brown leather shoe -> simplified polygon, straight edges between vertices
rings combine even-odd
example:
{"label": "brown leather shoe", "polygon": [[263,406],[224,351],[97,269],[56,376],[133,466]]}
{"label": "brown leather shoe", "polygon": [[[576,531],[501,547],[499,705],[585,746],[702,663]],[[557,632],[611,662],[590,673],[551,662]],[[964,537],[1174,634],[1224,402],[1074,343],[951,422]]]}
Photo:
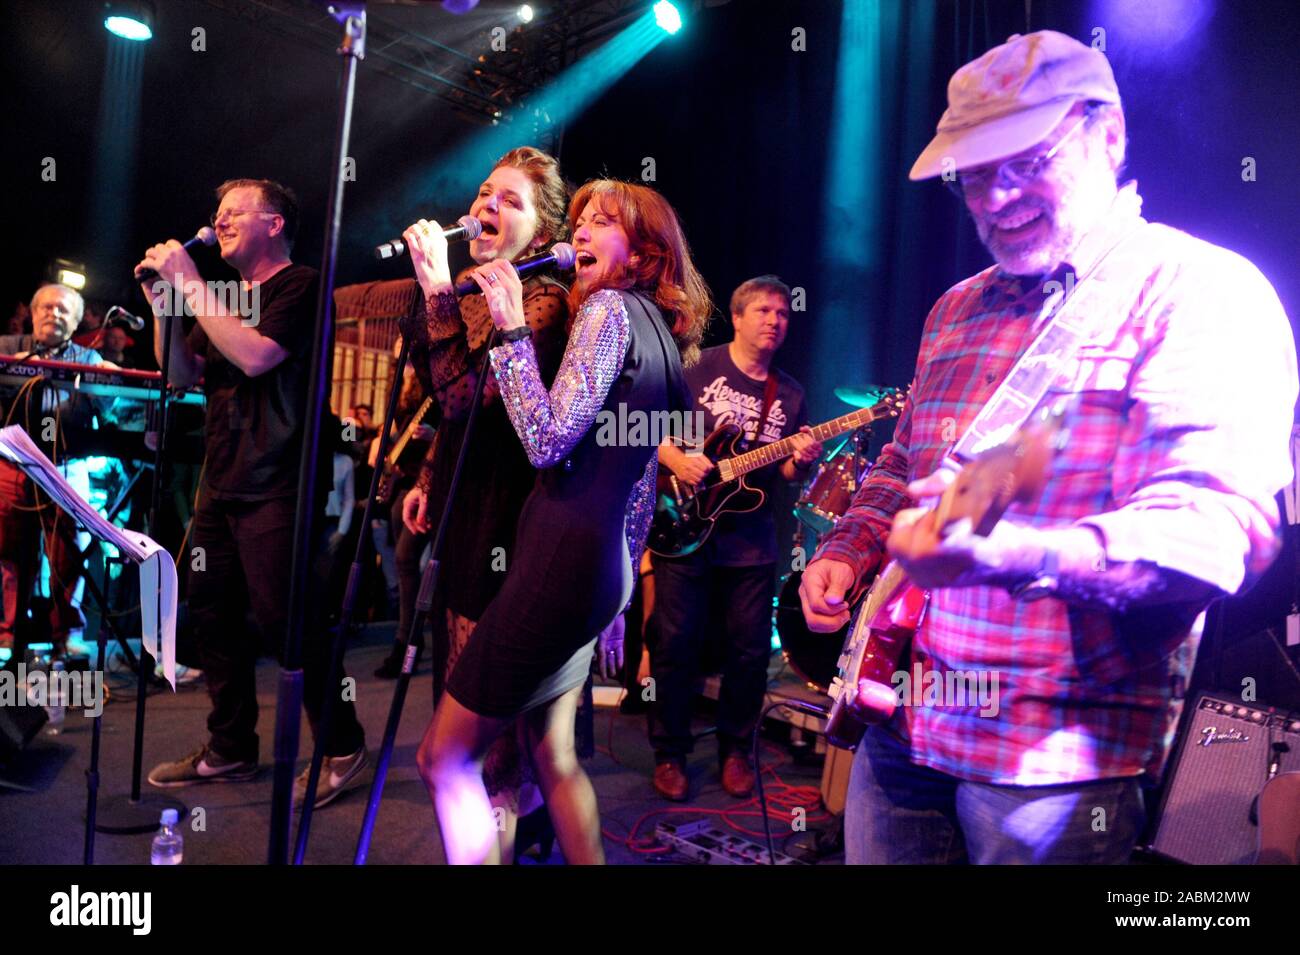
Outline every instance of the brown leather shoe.
{"label": "brown leather shoe", "polygon": [[747,759],[739,753],[731,753],[726,757],[722,769],[722,784],[725,791],[734,797],[739,798],[749,797],[753,791],[755,783],[755,777],[754,772]]}
{"label": "brown leather shoe", "polygon": [[653,776],[653,785],[657,793],[666,799],[673,801],[684,801],[688,796],[689,782],[682,766],[675,762],[667,761],[656,764]]}

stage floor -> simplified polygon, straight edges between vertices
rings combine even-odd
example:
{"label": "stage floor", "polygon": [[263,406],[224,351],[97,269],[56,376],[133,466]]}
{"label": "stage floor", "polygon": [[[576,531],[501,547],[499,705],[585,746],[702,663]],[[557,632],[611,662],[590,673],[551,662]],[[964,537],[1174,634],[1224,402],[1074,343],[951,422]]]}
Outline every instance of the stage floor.
{"label": "stage floor", "polygon": [[[724,832],[763,829],[757,800],[736,800],[720,788],[714,738],[702,738],[688,768],[693,787],[690,802],[675,805],[659,798],[650,786],[653,757],[646,739],[644,715],[625,715],[615,707],[597,706],[595,721],[597,754],[585,764],[597,792],[610,864],[660,864],[689,861],[683,856],[652,849],[655,823],[704,821]],[[45,730],[0,772],[0,864],[81,863],[92,721],[70,712],[59,736]],[[258,668],[262,770],[253,782],[202,785],[169,791],[191,809],[202,807],[206,829],[184,828],[185,864],[262,864],[265,860],[270,811],[272,734],[277,666],[266,660]],[[431,864],[442,859],[431,805],[416,771],[415,752],[432,710],[430,670],[423,663],[410,686],[369,856],[372,864]],[[762,751],[775,846],[802,857],[818,831],[833,828],[835,820],[821,809],[817,790],[823,761],[813,754],[797,758],[787,742],[788,727],[770,720]],[[143,765],[145,774],[155,763],[185,755],[204,741],[208,698],[201,682],[177,691],[152,691],[148,701]],[[110,701],[103,713],[100,800],[127,794],[131,768],[135,682],[119,669],[109,668]],[[374,763],[395,685],[371,675],[392,642],[392,624],[369,627],[347,655],[348,673],[357,679],[357,706]],[[353,858],[371,776],[367,769],[364,784],[314,814],[307,858],[308,864],[350,864]],[[101,833],[96,836],[96,864],[148,864],[152,834],[114,835]],[[302,723],[299,768],[309,759],[311,740],[305,718]],[[695,726],[698,733],[710,725],[707,700],[701,703]],[[774,684],[798,693],[787,671],[774,674]],[[30,788],[26,793],[5,787],[5,782]],[[841,856],[820,857],[822,863],[843,861]],[[144,783],[145,793],[161,793]],[[549,862],[562,862],[557,850]]]}

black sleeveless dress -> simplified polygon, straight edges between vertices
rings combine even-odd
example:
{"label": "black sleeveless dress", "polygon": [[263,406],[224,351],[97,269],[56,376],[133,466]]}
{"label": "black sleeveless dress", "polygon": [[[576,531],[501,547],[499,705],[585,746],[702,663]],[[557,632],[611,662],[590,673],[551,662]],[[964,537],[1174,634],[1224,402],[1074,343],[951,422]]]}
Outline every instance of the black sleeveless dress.
{"label": "black sleeveless dress", "polygon": [[481,715],[506,718],[552,700],[586,681],[594,639],[626,608],[632,594],[634,559],[639,559],[653,509],[657,443],[650,428],[642,441],[596,423],[653,419],[656,412],[687,410],[689,403],[678,350],[662,313],[644,292],[604,290],[589,295],[576,317],[554,387],[547,393],[537,374],[531,342],[526,339],[493,349],[492,359],[507,409],[532,463],[540,469],[534,489],[523,507],[503,587],[486,609],[450,677],[447,690],[460,704]]}

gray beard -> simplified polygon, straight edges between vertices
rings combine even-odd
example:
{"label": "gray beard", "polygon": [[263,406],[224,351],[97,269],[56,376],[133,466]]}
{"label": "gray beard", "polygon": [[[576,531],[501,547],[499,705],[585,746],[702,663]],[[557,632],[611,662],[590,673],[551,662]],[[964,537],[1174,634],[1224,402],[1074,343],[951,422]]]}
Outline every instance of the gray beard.
{"label": "gray beard", "polygon": [[1046,239],[1033,245],[1015,246],[1000,249],[985,235],[980,236],[982,242],[1003,272],[1014,275],[1027,276],[1048,274],[1056,269],[1076,246],[1081,236],[1073,228],[1052,222],[1050,232]]}

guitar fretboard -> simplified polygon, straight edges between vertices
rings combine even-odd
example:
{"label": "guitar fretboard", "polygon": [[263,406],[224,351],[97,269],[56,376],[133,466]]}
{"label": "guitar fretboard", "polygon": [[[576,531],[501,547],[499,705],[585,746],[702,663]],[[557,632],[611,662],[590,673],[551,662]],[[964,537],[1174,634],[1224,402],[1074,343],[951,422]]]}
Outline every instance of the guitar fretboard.
{"label": "guitar fretboard", "polygon": [[[724,481],[730,481],[758,468],[774,463],[794,453],[794,440],[792,436],[764,445],[718,463],[719,473]],[[894,396],[871,407],[860,409],[810,428],[813,441],[822,442],[843,433],[851,431],[880,419],[897,413],[900,397]]]}
{"label": "guitar fretboard", "polygon": [[433,401],[433,397],[426,397],[389,453],[387,460],[389,468],[394,467],[411,439],[416,429],[421,422],[431,406]]}

